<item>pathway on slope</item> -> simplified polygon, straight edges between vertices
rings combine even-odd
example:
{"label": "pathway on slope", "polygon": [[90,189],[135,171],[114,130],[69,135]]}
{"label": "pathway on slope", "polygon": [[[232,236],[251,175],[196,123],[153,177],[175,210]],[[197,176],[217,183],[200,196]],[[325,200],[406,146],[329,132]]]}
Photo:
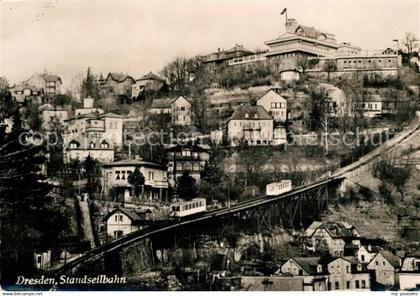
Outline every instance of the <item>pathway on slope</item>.
{"label": "pathway on slope", "polygon": [[91,245],[91,249],[95,247],[94,239],[92,225],[91,226],[90,212],[88,202],[86,197],[84,198],[80,198],[79,196],[79,206],[80,208],[82,221],[80,221],[82,226],[83,233],[83,237],[85,241],[89,241]]}

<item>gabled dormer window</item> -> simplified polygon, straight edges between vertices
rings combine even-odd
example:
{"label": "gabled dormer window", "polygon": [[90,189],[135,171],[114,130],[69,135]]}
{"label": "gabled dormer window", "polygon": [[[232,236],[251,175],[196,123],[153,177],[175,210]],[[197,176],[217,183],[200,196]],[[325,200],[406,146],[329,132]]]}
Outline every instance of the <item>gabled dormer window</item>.
{"label": "gabled dormer window", "polygon": [[249,114],[247,113],[245,113],[245,118],[249,118]]}
{"label": "gabled dormer window", "polygon": [[101,146],[102,149],[106,149],[109,148],[109,144],[105,141],[102,141]]}
{"label": "gabled dormer window", "polygon": [[318,264],[320,265],[317,265],[317,273],[322,273],[322,265]]}
{"label": "gabled dormer window", "polygon": [[78,148],[80,145],[80,143],[76,141],[72,141],[71,143],[70,141],[69,147],[75,149],[73,148]]}
{"label": "gabled dormer window", "polygon": [[258,114],[256,114],[258,113],[254,114],[254,118],[257,119],[258,119]]}

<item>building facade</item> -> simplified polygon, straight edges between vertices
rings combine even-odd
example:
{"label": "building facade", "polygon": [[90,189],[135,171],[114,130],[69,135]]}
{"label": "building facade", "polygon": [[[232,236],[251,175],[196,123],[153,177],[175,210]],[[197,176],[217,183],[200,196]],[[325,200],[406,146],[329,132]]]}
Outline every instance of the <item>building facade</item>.
{"label": "building facade", "polygon": [[263,96],[257,100],[257,105],[262,106],[269,114],[273,119],[275,123],[285,123],[287,119],[287,103],[286,99],[274,91],[270,90]]}
{"label": "building facade", "polygon": [[192,106],[191,99],[183,98],[185,97],[181,96],[171,102],[171,111],[172,123],[175,125],[179,125],[184,126],[193,124],[192,123]]}
{"label": "building facade", "polygon": [[273,141],[273,133],[274,127],[272,118],[262,106],[238,106],[228,121],[228,138],[232,146],[236,146],[242,142],[246,142],[249,146],[262,145],[271,145]]}
{"label": "building facade", "polygon": [[327,266],[329,275],[329,279],[328,290],[370,290],[370,275],[364,264],[358,263],[356,257],[343,257],[332,260]]}
{"label": "building facade", "polygon": [[105,80],[101,82],[101,92],[106,95],[121,95],[126,96],[132,98],[132,85],[136,83],[135,79],[128,74],[118,73],[109,73]]}
{"label": "building facade", "polygon": [[27,80],[26,80],[24,84],[30,85],[43,90],[44,94],[47,96],[53,96],[59,94],[61,94],[61,89],[62,81],[60,77],[47,72],[41,74],[37,73],[32,76]]}
{"label": "building facade", "polygon": [[66,162],[69,162],[77,159],[81,161],[85,160],[89,156],[94,159],[98,160],[100,162],[105,163],[110,162],[114,160],[114,148],[112,142],[105,139],[99,139],[77,138],[73,138],[69,141],[65,142],[64,149],[64,158]]}
{"label": "building facade", "polygon": [[188,172],[190,176],[194,178],[198,184],[201,180],[201,174],[205,167],[206,163],[209,159],[210,153],[209,155],[210,147],[207,145],[201,144],[203,145],[196,144],[192,142],[190,142],[183,144],[175,144],[167,146],[168,168],[168,175],[169,181],[171,186],[175,186],[177,178],[183,175],[184,172]]}
{"label": "building facade", "polygon": [[[168,174],[166,168],[165,168],[158,164],[136,159],[128,159],[104,164],[103,171],[103,188],[109,195],[111,190],[115,190],[116,199],[125,203],[135,203],[143,200],[154,201],[168,201]],[[140,193],[139,197],[135,197],[132,190],[132,186],[128,181],[128,176],[137,168],[144,177],[145,181]]]}
{"label": "building facade", "polygon": [[374,281],[379,284],[385,287],[391,287],[395,286],[398,282],[397,272],[399,268],[400,264],[399,259],[396,255],[393,254],[389,251],[381,251],[376,254],[368,264],[367,267],[370,270],[374,272]]}
{"label": "building facade", "polygon": [[314,252],[323,249],[328,249],[330,255],[337,257],[346,255],[344,254],[353,250],[357,250],[360,246],[360,236],[354,227],[344,222],[324,222],[314,221],[304,232],[305,241],[304,248]]}
{"label": "building facade", "polygon": [[163,79],[151,72],[149,72],[149,73],[136,80],[136,81],[132,86],[132,96],[133,98],[137,98],[138,96],[146,91],[158,91],[162,89],[162,88],[165,84],[165,80]]}

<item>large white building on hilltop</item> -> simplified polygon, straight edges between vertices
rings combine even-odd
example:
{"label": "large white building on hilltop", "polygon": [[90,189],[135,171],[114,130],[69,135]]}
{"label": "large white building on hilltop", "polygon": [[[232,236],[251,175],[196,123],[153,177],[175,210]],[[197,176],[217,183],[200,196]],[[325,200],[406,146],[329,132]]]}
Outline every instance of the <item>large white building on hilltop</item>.
{"label": "large white building on hilltop", "polygon": [[[336,68],[332,74],[328,72],[328,78],[335,77],[349,76],[360,80],[364,75],[377,74],[384,76],[396,76],[401,65],[401,57],[395,52],[380,51],[372,52],[364,51],[359,47],[347,42],[338,42],[334,34],[319,30],[313,27],[300,24],[296,19],[288,18],[285,24],[285,32],[278,37],[264,42],[268,50],[263,50],[256,53],[245,50],[237,51],[231,55],[215,53],[205,56],[205,63],[208,68],[223,67],[227,66],[234,67],[245,67],[248,71],[250,67],[263,65],[278,73],[291,70],[303,71],[317,75],[324,75],[327,61],[335,64]],[[304,59],[315,60],[303,67]]]}

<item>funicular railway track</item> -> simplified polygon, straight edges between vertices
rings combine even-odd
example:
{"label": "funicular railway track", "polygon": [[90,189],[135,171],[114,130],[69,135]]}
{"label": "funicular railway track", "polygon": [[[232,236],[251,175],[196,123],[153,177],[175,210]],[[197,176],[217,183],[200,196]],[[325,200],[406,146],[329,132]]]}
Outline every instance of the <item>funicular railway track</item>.
{"label": "funicular railway track", "polygon": [[118,239],[89,251],[79,257],[52,272],[56,277],[69,272],[83,263],[98,259],[105,254],[135,243],[141,240],[151,236],[169,231],[185,225],[199,223],[203,221],[235,214],[245,210],[276,202],[281,199],[290,199],[311,190],[345,178],[345,174],[355,170],[367,164],[390,150],[394,147],[403,143],[420,130],[420,124],[416,124],[416,126],[405,133],[401,133],[378,148],[364,156],[357,161],[345,167],[339,169],[329,177],[310,184],[293,188],[292,190],[277,196],[263,196],[250,200],[237,203],[231,206],[204,212],[200,215],[195,215],[192,217],[187,217],[182,220],[157,223],[145,229],[133,232]]}

